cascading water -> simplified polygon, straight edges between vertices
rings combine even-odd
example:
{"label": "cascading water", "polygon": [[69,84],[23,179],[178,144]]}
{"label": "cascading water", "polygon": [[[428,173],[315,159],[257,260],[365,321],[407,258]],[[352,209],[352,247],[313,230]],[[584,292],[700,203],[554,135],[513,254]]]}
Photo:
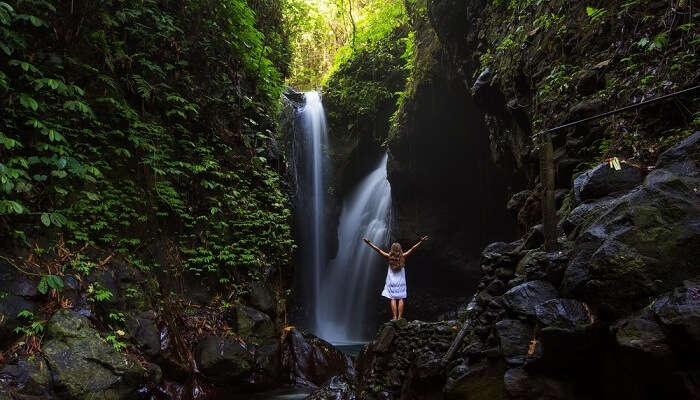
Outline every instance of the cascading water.
{"label": "cascading water", "polygon": [[385,153],[376,168],[358,184],[344,202],[339,222],[338,233],[338,254],[328,265],[321,291],[322,302],[317,305],[320,318],[317,322],[318,335],[329,341],[338,344],[360,342],[365,340],[363,333],[370,296],[379,296],[373,284],[377,277],[382,277],[387,263],[369,247],[362,242],[362,236],[381,246],[386,246],[389,236],[389,227],[391,204],[391,188],[387,178],[387,170],[386,165],[388,157]]}
{"label": "cascading water", "polygon": [[[301,237],[300,258],[302,268],[311,270],[305,277],[311,277],[312,282],[304,282],[303,289],[306,302],[312,304],[317,304],[323,301],[320,297],[321,279],[324,266],[327,260],[326,253],[326,227],[325,209],[327,198],[327,186],[325,178],[327,159],[324,150],[327,146],[327,132],[325,114],[319,92],[312,91],[304,94],[305,104],[300,111],[300,118],[302,134],[300,138],[300,148],[296,150],[297,154],[293,157],[296,163],[297,177],[297,212],[299,219]],[[318,322],[319,318],[318,308],[314,308],[313,320]]]}
{"label": "cascading water", "polygon": [[369,296],[379,296],[378,290],[370,291],[378,277],[383,277],[386,263],[361,241],[364,236],[384,247],[388,242],[391,201],[391,191],[386,169],[387,155],[383,156],[374,170],[362,180],[344,201],[338,228],[338,254],[328,263],[327,250],[326,216],[328,159],[326,155],[327,135],[324,111],[319,92],[306,92],[305,105],[299,109],[299,124],[302,134],[296,138],[292,158],[295,164],[297,188],[296,203],[298,238],[300,245],[299,253],[302,302],[311,308],[310,325],[315,334],[335,344],[351,343],[364,340],[363,328],[366,324],[365,317]]}

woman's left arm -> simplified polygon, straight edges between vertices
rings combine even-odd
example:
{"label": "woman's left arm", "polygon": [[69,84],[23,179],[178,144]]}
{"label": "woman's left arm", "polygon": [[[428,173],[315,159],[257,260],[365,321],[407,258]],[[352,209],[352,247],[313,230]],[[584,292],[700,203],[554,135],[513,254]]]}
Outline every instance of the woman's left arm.
{"label": "woman's left arm", "polygon": [[405,256],[403,257],[407,257],[409,255],[423,243],[423,242],[428,240],[428,236],[427,235],[422,237],[421,238],[416,244],[403,254]]}

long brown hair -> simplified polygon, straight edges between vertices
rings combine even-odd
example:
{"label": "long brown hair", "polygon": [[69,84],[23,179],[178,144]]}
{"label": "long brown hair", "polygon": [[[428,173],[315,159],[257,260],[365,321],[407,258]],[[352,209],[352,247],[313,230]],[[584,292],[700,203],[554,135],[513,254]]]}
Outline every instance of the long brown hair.
{"label": "long brown hair", "polygon": [[390,252],[389,253],[388,262],[392,269],[397,270],[405,266],[405,259],[402,248],[400,244],[395,241],[391,246]]}

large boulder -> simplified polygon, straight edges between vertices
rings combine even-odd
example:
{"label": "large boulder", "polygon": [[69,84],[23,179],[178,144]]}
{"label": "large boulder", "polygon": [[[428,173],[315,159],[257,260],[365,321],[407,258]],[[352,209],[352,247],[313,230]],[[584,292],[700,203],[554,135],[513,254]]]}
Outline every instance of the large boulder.
{"label": "large boulder", "polygon": [[205,377],[213,381],[222,382],[233,384],[243,379],[252,369],[254,362],[253,356],[246,346],[238,340],[233,338],[222,338],[214,336],[209,336],[200,341],[195,350],[195,360],[199,369]]}
{"label": "large boulder", "polygon": [[515,312],[529,316],[536,316],[536,307],[546,301],[557,297],[557,291],[552,284],[546,281],[537,280],[524,283],[514,287],[506,292],[502,297],[506,306]]}
{"label": "large boulder", "polygon": [[622,192],[628,191],[642,183],[643,177],[641,170],[628,164],[622,164],[622,170],[616,170],[607,163],[603,163],[577,177],[574,182],[573,190],[576,203],[586,202]]}
{"label": "large boulder", "polygon": [[594,322],[594,318],[587,309],[585,304],[579,301],[571,299],[563,299],[557,298],[545,302],[535,307],[535,310],[538,321],[544,326],[561,329],[570,330],[582,329],[588,327]]}
{"label": "large boulder", "polygon": [[236,327],[236,331],[240,337],[250,344],[257,346],[268,343],[277,341],[277,332],[274,323],[267,314],[242,304],[237,304],[235,308]]}
{"label": "large boulder", "polygon": [[700,163],[698,156],[700,144],[700,131],[662,154],[656,167],[646,178],[642,185],[597,209],[594,213],[588,213],[574,232],[575,246],[564,277],[564,294],[583,298],[606,319],[616,319],[639,309],[647,303],[650,298],[679,285],[684,279],[700,274],[700,264],[696,262],[700,257],[700,195],[697,191],[700,181],[698,174]]}
{"label": "large boulder", "polygon": [[531,340],[535,338],[535,331],[533,326],[525,322],[517,320],[502,320],[495,324],[495,329],[500,342],[500,349],[503,356],[508,364],[523,364],[527,358]]}
{"label": "large boulder", "polygon": [[307,332],[295,327],[290,327],[285,330],[283,341],[283,364],[290,373],[290,379],[299,384],[310,386],[320,386],[333,376],[353,372],[352,360],[329,343]]}
{"label": "large boulder", "polygon": [[55,390],[60,394],[73,399],[132,399],[137,389],[149,382],[148,372],[136,358],[119,352],[101,338],[98,332],[91,327],[87,318],[67,309],[61,309],[54,314],[47,324],[45,341],[42,347],[42,352],[52,372]]}

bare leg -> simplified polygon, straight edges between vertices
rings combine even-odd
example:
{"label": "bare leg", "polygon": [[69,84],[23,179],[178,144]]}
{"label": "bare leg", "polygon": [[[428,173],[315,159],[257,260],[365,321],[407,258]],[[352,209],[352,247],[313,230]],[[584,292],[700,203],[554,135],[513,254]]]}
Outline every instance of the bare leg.
{"label": "bare leg", "polygon": [[404,307],[404,301],[403,299],[399,299],[398,302],[398,317],[399,319],[402,318]]}
{"label": "bare leg", "polygon": [[391,309],[393,317],[393,319],[396,319],[397,317],[397,302],[395,299],[391,299],[390,302]]}

